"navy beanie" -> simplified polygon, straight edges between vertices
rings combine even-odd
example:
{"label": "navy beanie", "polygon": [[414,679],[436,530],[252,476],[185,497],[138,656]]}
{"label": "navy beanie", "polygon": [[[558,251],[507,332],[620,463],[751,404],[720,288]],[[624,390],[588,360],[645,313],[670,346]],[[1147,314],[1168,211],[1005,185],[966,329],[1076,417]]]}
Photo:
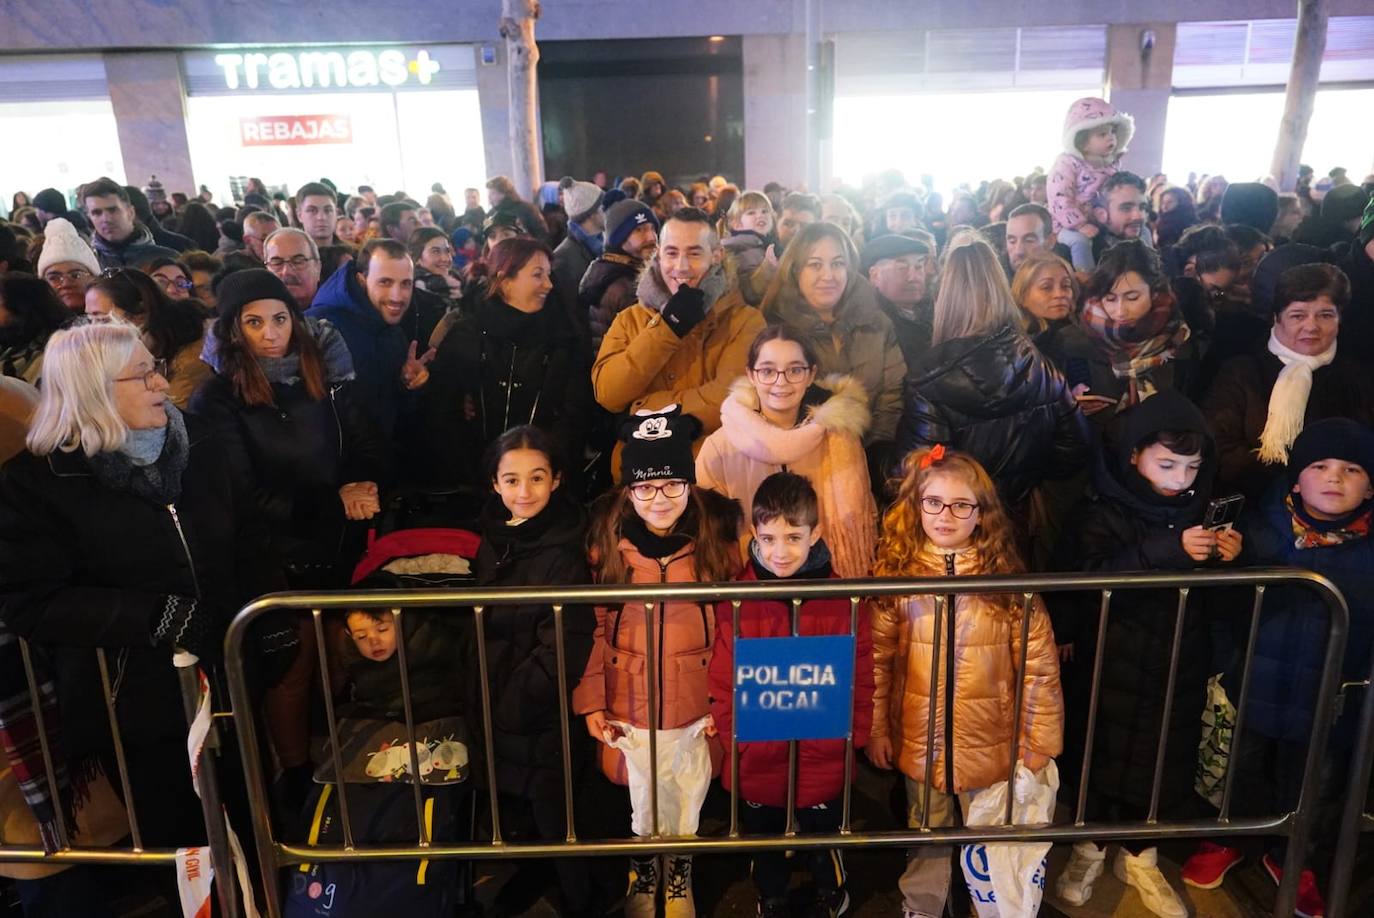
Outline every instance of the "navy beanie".
{"label": "navy beanie", "polygon": [[619,252],[622,246],[631,233],[638,227],[645,224],[651,224],[657,232],[660,228],[660,222],[651,208],[637,200],[628,199],[617,202],[606,211],[606,226],[604,232],[605,250]]}
{"label": "navy beanie", "polygon": [[1348,418],[1328,418],[1306,426],[1293,443],[1289,454],[1288,477],[1295,484],[1301,472],[1313,463],[1326,459],[1336,459],[1357,464],[1374,478],[1374,430]]}

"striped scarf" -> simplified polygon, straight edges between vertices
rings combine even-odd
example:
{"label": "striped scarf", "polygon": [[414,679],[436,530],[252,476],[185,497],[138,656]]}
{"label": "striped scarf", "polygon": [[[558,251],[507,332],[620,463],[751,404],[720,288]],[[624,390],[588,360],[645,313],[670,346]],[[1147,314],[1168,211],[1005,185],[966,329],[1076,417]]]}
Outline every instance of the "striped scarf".
{"label": "striped scarf", "polygon": [[1173,296],[1168,292],[1154,295],[1149,311],[1139,319],[1129,322],[1119,322],[1111,318],[1098,300],[1088,300],[1079,317],[1081,326],[1110,360],[1114,376],[1127,382],[1127,390],[1120,403],[1121,408],[1131,407],[1158,391],[1151,378],[1151,371],[1175,358],[1177,351],[1192,335]]}
{"label": "striped scarf", "polygon": [[40,647],[29,646],[40,701],[44,730],[48,738],[58,789],[51,788],[43,762],[38,723],[18,637],[0,621],[0,746],[14,773],[24,797],[37,822],[45,851],[52,853],[59,849],[56,799],[62,798],[68,825],[72,825],[72,797],[65,757],[61,752],[59,718],[55,685]]}

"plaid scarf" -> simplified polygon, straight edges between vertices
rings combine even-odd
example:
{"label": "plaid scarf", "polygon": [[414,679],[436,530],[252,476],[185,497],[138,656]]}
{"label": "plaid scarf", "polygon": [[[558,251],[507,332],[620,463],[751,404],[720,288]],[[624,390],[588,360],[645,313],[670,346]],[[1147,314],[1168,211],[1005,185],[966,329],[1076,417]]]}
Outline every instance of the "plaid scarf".
{"label": "plaid scarf", "polygon": [[1374,509],[1367,507],[1361,512],[1357,510],[1351,518],[1326,526],[1319,526],[1307,518],[1295,502],[1293,494],[1286,496],[1285,504],[1290,513],[1295,548],[1300,550],[1333,546],[1369,537]]}
{"label": "plaid scarf", "polygon": [[0,621],[0,746],[9,762],[25,799],[37,822],[45,851],[52,853],[60,848],[57,827],[57,809],[54,801],[60,793],[68,826],[72,826],[73,800],[65,759],[60,750],[60,727],[55,685],[41,650],[30,645],[30,656],[38,689],[44,726],[49,742],[58,789],[51,788],[44,766],[32,696],[26,674],[19,639]]}
{"label": "plaid scarf", "polygon": [[1080,323],[1084,330],[1108,356],[1115,376],[1127,382],[1127,390],[1119,403],[1122,408],[1133,406],[1158,391],[1150,377],[1151,371],[1174,358],[1178,349],[1190,338],[1191,332],[1172,294],[1166,292],[1154,295],[1149,312],[1133,322],[1118,322],[1109,316],[1099,301],[1089,299],[1080,314]]}

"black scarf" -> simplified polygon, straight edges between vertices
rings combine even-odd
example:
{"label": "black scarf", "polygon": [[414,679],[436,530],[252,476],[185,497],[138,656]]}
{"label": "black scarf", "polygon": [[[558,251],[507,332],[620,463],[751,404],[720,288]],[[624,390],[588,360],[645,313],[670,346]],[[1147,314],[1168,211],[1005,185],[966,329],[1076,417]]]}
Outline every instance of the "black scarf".
{"label": "black scarf", "polygon": [[782,579],[829,579],[832,572],[831,554],[824,541],[820,540],[812,547],[806,559],[796,573],[787,578],[781,578],[768,569],[759,557],[757,540],[750,540],[750,561],[758,581],[774,581]]}
{"label": "black scarf", "polygon": [[100,452],[89,458],[90,465],[95,476],[102,484],[115,490],[124,491],[163,505],[174,503],[180,497],[182,480],[189,456],[189,440],[183,416],[172,404],[166,403],[167,435],[162,452],[152,464],[138,466],[124,453],[117,451]]}
{"label": "black scarf", "polygon": [[483,299],[479,307],[478,316],[483,333],[497,339],[512,341],[523,346],[537,333],[542,324],[542,312],[526,313],[513,307],[496,297]]}

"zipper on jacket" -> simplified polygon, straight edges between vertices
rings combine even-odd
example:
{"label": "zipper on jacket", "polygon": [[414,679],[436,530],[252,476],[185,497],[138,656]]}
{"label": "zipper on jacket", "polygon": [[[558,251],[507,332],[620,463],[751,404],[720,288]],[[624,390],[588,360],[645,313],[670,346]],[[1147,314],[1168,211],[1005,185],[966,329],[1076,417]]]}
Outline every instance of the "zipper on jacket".
{"label": "zipper on jacket", "polygon": [[[945,703],[945,754],[946,794],[956,795],[954,764],[954,729],[953,725],[955,680],[955,613],[957,596],[952,594],[947,596],[946,637],[946,680]],[[945,571],[947,576],[955,576],[955,554],[945,554]],[[959,807],[954,807],[956,813]],[[961,821],[956,818],[956,823]]]}
{"label": "zipper on jacket", "polygon": [[166,506],[184,551],[190,571],[193,587],[197,600],[202,599],[193,557],[180,520],[179,515],[174,503],[170,503]]}

